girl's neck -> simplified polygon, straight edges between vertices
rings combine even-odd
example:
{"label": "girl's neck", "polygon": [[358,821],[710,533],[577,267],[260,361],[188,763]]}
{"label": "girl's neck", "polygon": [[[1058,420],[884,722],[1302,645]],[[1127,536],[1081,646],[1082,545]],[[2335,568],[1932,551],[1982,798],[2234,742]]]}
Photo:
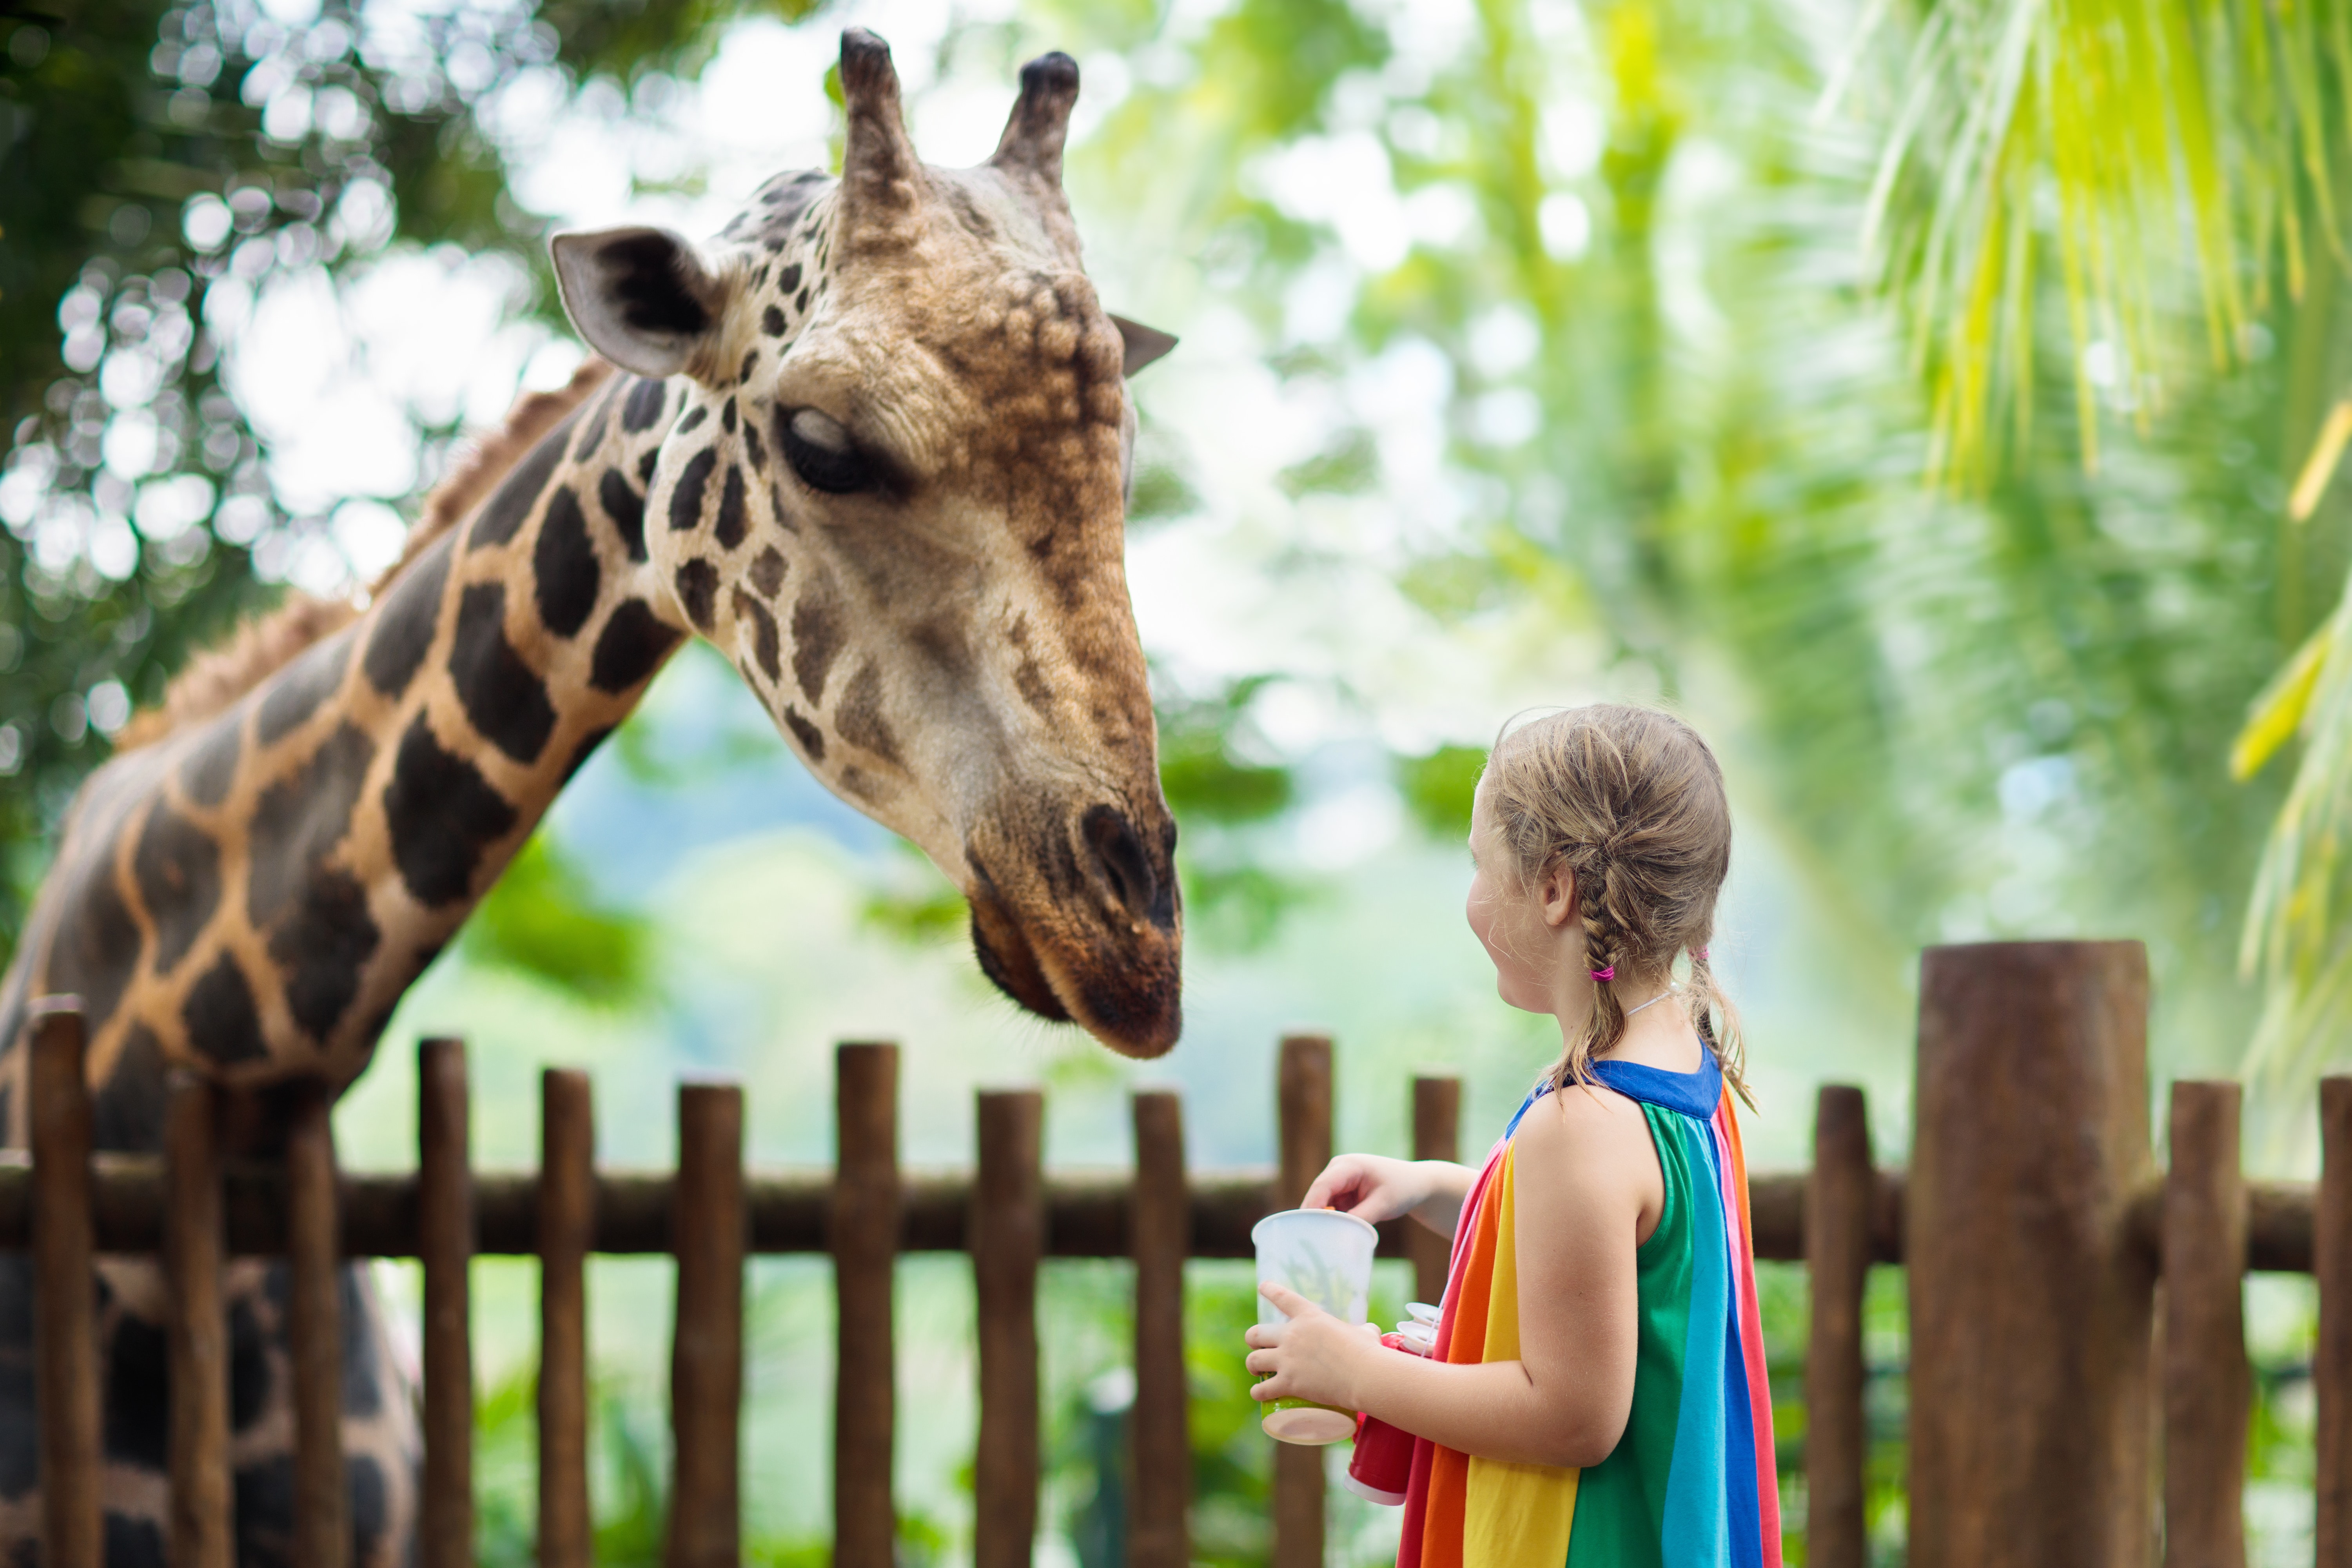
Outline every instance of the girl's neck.
{"label": "girl's neck", "polygon": [[[1675,1073],[1695,1072],[1702,1065],[1706,1048],[1679,999],[1668,994],[1668,983],[1662,978],[1654,984],[1616,982],[1617,995],[1630,1014],[1622,1038],[1601,1059],[1633,1063]],[[1560,1017],[1564,1040],[1581,1026],[1582,1021]]]}

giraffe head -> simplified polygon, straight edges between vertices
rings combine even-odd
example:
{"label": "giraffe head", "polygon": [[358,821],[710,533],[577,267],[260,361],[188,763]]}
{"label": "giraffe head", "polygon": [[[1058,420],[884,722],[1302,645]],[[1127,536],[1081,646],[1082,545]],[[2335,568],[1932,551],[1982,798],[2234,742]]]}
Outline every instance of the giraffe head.
{"label": "giraffe head", "polygon": [[1059,173],[1077,68],[1060,53],[1031,62],[997,153],[977,169],[932,169],[915,156],[887,45],[853,28],[840,48],[847,132],[842,175],[779,175],[709,244],[646,226],[557,236],[553,252],[566,310],[590,345],[644,379],[622,390],[621,425],[648,432],[644,563],[656,601],[730,656],[802,759],[838,795],[919,846],[967,896],[979,963],[999,986],[1033,1014],[1076,1022],[1119,1052],[1157,1056],[1180,1032],[1181,918],[1172,856],[1177,830],[1159,788],[1153,714],[1123,568],[1123,514],[1136,421],[1123,379],[1173,342],[1105,314],[1085,274]]}

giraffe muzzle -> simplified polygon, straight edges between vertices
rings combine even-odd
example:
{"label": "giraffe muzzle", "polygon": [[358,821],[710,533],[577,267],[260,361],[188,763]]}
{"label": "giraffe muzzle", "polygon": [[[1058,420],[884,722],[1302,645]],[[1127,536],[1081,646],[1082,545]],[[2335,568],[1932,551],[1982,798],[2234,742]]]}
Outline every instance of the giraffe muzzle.
{"label": "giraffe muzzle", "polygon": [[1174,826],[1163,814],[1157,845],[1115,805],[1097,805],[1085,809],[1066,835],[1052,834],[1035,855],[1016,861],[971,845],[966,858],[974,879],[969,893],[974,952],[985,974],[1012,1000],[1038,1017],[1076,1023],[1120,1055],[1153,1058],[1172,1047],[1181,1032],[1181,909],[1172,861]]}

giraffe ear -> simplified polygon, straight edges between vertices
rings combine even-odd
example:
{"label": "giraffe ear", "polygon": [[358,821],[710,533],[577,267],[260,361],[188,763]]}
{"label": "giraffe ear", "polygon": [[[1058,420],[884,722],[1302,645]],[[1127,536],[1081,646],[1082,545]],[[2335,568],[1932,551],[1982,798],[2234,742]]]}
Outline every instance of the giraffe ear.
{"label": "giraffe ear", "polygon": [[562,303],[576,329],[592,348],[614,363],[643,375],[662,378],[688,370],[714,331],[725,301],[725,289],[690,242],[670,231],[656,227],[630,226],[553,236],[551,247]]}
{"label": "giraffe ear", "polygon": [[1129,377],[1171,352],[1180,341],[1172,335],[1114,314],[1109,318],[1119,331],[1124,342],[1123,376]]}

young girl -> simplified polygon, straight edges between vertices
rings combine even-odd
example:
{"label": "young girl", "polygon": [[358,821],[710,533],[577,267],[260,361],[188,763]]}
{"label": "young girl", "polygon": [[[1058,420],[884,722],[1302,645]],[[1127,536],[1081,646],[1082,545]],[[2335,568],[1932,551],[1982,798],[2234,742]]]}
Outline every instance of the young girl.
{"label": "young girl", "polygon": [[1730,824],[1718,765],[1695,731],[1664,712],[1607,703],[1563,711],[1507,732],[1494,748],[1475,798],[1467,921],[1495,964],[1503,1001],[1559,1020],[1563,1054],[1524,1103],[1482,1169],[1351,1153],[1333,1160],[1304,1199],[1378,1221],[1407,1213],[1455,1240],[1435,1352],[1427,1360],[1396,1352],[1276,1284],[1264,1292],[1291,1321],[1247,1332],[1257,1399],[1296,1396],[1364,1411],[1417,1436],[1398,1568],[1764,1568],[1780,1562],[1772,1428],[1755,1293],[1746,1176],[1729,1092],[1743,1090],[1736,1022],[1708,968],[1706,944],[1728,859]]}

